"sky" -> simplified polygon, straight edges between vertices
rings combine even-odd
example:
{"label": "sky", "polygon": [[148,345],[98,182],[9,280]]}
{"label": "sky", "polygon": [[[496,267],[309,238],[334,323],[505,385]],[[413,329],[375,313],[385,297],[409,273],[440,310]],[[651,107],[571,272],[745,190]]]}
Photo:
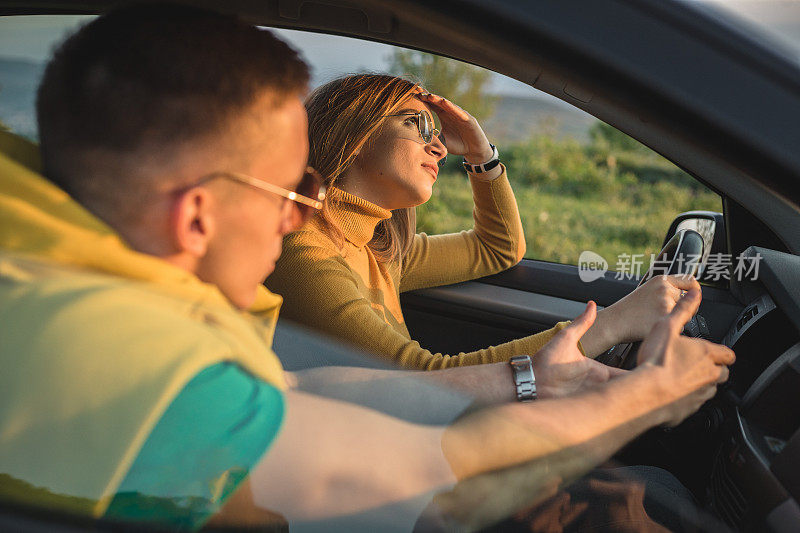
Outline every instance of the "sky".
{"label": "sky", "polygon": [[[360,70],[383,71],[387,69],[389,55],[398,47],[344,37],[289,30],[273,30],[303,53],[313,67],[314,84],[320,84],[345,73],[352,73]],[[491,91],[498,94],[534,97],[551,98],[547,95],[523,83],[496,73],[492,80]]]}
{"label": "sky", "polygon": [[[276,33],[297,48],[312,66],[313,84],[318,85],[340,75],[363,70],[378,71],[386,70],[388,58],[395,47],[388,45],[344,37],[291,30],[274,29]],[[68,31],[93,18],[92,16],[44,16],[0,17],[0,56],[25,59],[43,63],[49,56],[54,45],[59,42]],[[499,94],[538,97],[560,101],[513,79],[497,74],[492,81],[491,91]]]}
{"label": "sky", "polygon": [[73,28],[85,21],[91,20],[93,16],[76,16],[72,15],[60,16],[44,16],[12,16],[0,18],[0,56],[26,59],[38,62],[42,62],[50,55],[53,45],[61,39],[69,29]]}

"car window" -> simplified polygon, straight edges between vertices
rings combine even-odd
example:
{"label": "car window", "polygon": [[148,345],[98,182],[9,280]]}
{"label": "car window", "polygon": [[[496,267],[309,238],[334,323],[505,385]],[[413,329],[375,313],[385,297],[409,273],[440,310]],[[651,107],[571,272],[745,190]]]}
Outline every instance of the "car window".
{"label": "car window", "polygon": [[[601,255],[608,263],[610,270],[646,271],[652,254],[658,253],[670,224],[677,214],[689,210],[722,211],[721,198],[673,164],[637,141],[586,113],[525,85],[519,92],[494,96],[494,109],[482,122],[489,138],[497,145],[516,194],[526,238],[526,258],[576,265],[582,252],[591,251]],[[420,230],[432,233],[456,231],[470,226],[472,216],[466,179],[459,166],[461,157],[451,157],[430,201],[417,209]]]}
{"label": "car window", "polygon": [[38,15],[34,16],[0,17],[0,129],[9,130],[32,140],[37,140],[35,112],[35,99],[37,87],[47,61],[53,49],[67,33],[95,17],[84,15]]}
{"label": "car window", "polygon": [[[496,144],[516,194],[527,239],[526,258],[576,265],[583,250],[601,254],[612,270],[645,273],[652,255],[659,251],[669,225],[678,213],[690,210],[722,211],[721,198],[675,165],[632,138],[571,105],[520,82],[485,69],[435,55],[353,39],[282,30],[280,34],[297,45],[315,67],[315,84],[346,73],[367,70],[385,71],[418,79],[431,91],[442,94],[470,112],[479,120],[492,143]],[[472,226],[471,192],[459,156],[450,156],[441,172],[430,201],[417,208],[418,230],[432,234],[458,231]]]}
{"label": "car window", "polygon": [[[608,262],[609,269],[645,273],[651,254],[657,253],[671,221],[678,213],[690,210],[722,211],[721,198],[664,158],[623,133],[572,106],[520,82],[484,69],[443,57],[352,38],[281,29],[273,30],[294,45],[312,66],[313,87],[350,72],[381,71],[413,77],[430,89],[457,103],[478,118],[491,142],[496,144],[516,194],[527,241],[526,258],[576,265],[583,251],[596,252]],[[0,18],[0,125],[35,141],[37,137],[34,112],[35,90],[48,55],[67,32],[92,17],[82,16],[24,16]],[[430,201],[417,208],[418,230],[432,234],[459,231],[472,226],[471,192],[459,156],[450,156],[444,165]]]}

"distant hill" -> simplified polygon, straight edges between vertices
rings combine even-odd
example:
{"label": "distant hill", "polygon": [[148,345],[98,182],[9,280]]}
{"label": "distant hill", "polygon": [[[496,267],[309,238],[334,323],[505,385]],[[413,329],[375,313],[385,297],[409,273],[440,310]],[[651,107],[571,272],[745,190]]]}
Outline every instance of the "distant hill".
{"label": "distant hill", "polygon": [[496,144],[508,144],[522,141],[537,133],[546,134],[558,138],[572,137],[581,142],[588,142],[588,129],[597,119],[582,111],[567,105],[548,101],[542,98],[535,98],[512,96],[501,96],[493,116],[481,123],[489,138]]}
{"label": "distant hill", "polygon": [[44,69],[44,64],[25,60],[6,58],[0,58],[0,120],[13,131],[30,138],[36,139],[35,100],[36,89]]}
{"label": "distant hill", "polygon": [[[595,121],[594,117],[567,105],[551,102],[544,99],[513,96],[501,96],[495,109],[494,115],[482,124],[490,139],[497,144],[506,144],[523,141],[532,134],[543,133],[559,138],[572,137],[581,142],[588,141],[587,130]],[[0,120],[13,131],[33,139],[37,138],[35,116],[35,95],[37,86],[44,69],[44,64],[18,59],[0,57]]]}

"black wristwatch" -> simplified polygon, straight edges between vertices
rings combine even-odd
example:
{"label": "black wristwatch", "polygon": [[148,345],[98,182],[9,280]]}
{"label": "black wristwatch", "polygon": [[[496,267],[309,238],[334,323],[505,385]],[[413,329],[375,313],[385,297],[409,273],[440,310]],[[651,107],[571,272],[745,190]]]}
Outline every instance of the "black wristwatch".
{"label": "black wristwatch", "polygon": [[512,369],[513,377],[516,389],[517,400],[523,402],[531,401],[537,399],[537,391],[535,378],[532,366],[532,361],[529,355],[520,355],[510,358],[509,363]]}
{"label": "black wristwatch", "polygon": [[467,172],[477,174],[486,172],[498,166],[500,162],[499,158],[499,154],[496,146],[490,143],[490,146],[493,151],[492,157],[487,161],[478,165],[473,165],[469,163],[464,159],[462,164]]}

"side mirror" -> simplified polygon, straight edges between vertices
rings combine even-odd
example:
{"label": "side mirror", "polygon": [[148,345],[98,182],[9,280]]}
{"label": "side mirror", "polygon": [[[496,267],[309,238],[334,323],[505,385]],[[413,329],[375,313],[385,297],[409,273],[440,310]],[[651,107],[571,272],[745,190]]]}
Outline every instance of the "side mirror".
{"label": "side mirror", "polygon": [[727,249],[726,242],[726,234],[723,214],[718,212],[704,211],[690,211],[679,214],[673,221],[665,237],[664,246],[681,230],[694,230],[702,236],[704,243],[704,249],[703,256],[700,261],[701,270],[698,274],[698,279],[703,280],[703,268],[710,254],[725,254]]}

